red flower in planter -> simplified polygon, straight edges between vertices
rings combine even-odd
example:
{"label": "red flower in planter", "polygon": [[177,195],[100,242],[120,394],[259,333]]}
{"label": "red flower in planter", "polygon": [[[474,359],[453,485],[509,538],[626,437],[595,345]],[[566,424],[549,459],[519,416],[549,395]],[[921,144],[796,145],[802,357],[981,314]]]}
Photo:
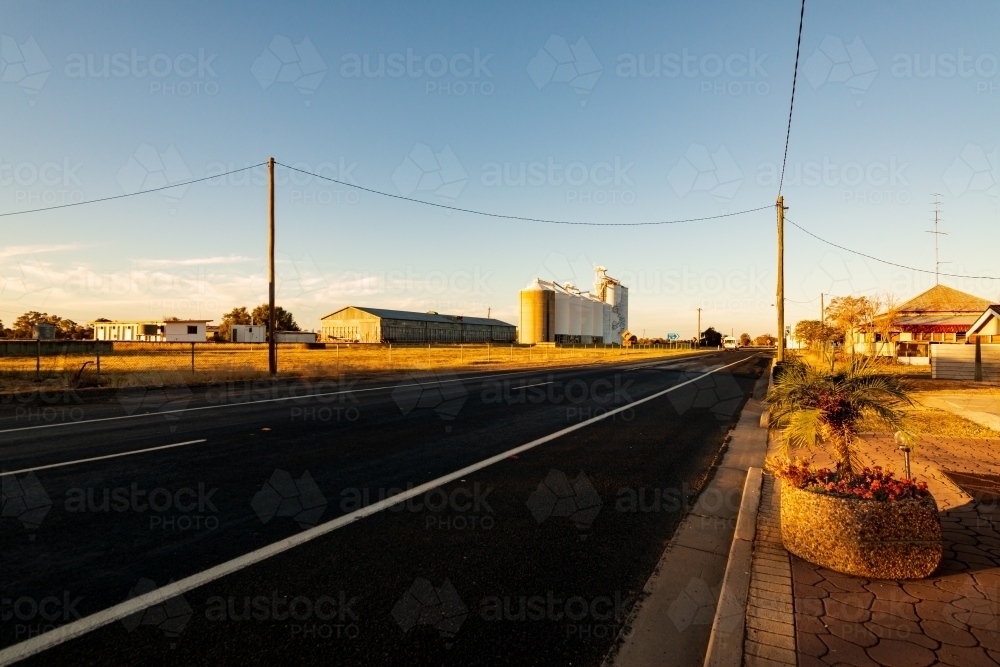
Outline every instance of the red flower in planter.
{"label": "red flower in planter", "polygon": [[885,471],[880,467],[864,468],[858,475],[848,476],[826,468],[812,469],[807,462],[795,461],[787,464],[780,464],[772,466],[775,475],[798,488],[845,497],[854,497],[884,501],[893,501],[909,499],[920,499],[929,495],[926,483],[908,479],[894,479],[894,473]]}

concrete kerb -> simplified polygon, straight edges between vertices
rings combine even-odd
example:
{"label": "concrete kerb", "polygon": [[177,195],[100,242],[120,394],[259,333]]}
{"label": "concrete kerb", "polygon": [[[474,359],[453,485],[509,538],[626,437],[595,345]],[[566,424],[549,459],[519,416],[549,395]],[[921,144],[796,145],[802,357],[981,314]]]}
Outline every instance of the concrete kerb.
{"label": "concrete kerb", "polygon": [[[769,395],[774,384],[774,366],[776,360],[772,359],[771,367],[768,371],[768,384],[765,396]],[[759,425],[762,428],[768,428],[769,424],[769,414],[770,408],[766,407],[761,415]]]}
{"label": "concrete kerb", "polygon": [[704,663],[705,667],[741,667],[743,660],[743,644],[746,614],[746,607],[750,584],[754,537],[756,533],[756,521],[761,497],[762,469],[758,467],[751,467],[747,474],[734,536],[720,593]]}

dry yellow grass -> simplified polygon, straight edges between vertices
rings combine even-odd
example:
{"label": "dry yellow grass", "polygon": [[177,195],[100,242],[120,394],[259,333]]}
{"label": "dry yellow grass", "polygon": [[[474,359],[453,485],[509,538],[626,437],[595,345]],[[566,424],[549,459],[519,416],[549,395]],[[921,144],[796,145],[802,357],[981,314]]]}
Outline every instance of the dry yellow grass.
{"label": "dry yellow grass", "polygon": [[[920,404],[921,396],[932,395],[937,391],[947,390],[949,393],[1000,394],[1000,388],[977,385],[963,382],[932,380],[930,366],[916,366],[887,362],[880,368],[885,372],[905,376],[914,391],[913,397],[916,404],[906,410],[913,429],[918,435],[927,436],[977,437],[997,437],[1000,433],[989,428],[950,412]],[[811,351],[804,351],[798,355],[800,359],[812,365],[829,367],[829,359],[823,361],[818,353]],[[862,432],[882,432],[885,428],[875,423],[863,423],[859,425]],[[838,357],[838,363],[843,362]]]}
{"label": "dry yellow grass", "polygon": [[[278,354],[279,377],[372,376],[416,371],[494,369],[510,370],[663,358],[693,354],[695,350],[596,347],[553,348],[468,344],[439,346],[330,345],[325,349],[310,349],[295,345],[279,345]],[[100,376],[98,380],[96,355],[58,355],[41,357],[40,378],[49,386],[133,386],[217,382],[267,377],[268,362],[266,345],[195,344],[192,363],[192,347],[186,344],[167,346],[152,344],[117,345],[114,353],[100,355]],[[18,391],[35,385],[36,361],[35,357],[0,357],[0,391]]]}
{"label": "dry yellow grass", "polygon": [[[919,436],[975,437],[980,438],[1000,436],[998,432],[947,411],[923,406],[915,406],[906,410],[913,431]],[[885,428],[877,424],[863,422],[860,426],[861,432],[884,432]]]}

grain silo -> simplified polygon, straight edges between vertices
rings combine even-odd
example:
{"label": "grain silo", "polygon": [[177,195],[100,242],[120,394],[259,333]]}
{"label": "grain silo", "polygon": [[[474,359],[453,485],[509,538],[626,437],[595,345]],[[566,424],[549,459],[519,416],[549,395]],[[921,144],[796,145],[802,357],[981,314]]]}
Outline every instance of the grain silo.
{"label": "grain silo", "polygon": [[582,315],[581,310],[583,301],[576,289],[571,283],[565,283],[564,287],[569,297],[569,315],[567,328],[565,332],[557,332],[557,335],[562,334],[567,335],[572,338],[565,342],[579,342],[578,338],[582,335]]}
{"label": "grain silo", "polygon": [[628,328],[628,288],[622,285],[620,281],[609,276],[605,267],[599,266],[594,269],[596,274],[595,283],[595,290],[598,298],[609,305],[611,310],[608,325],[604,332],[604,341],[610,343],[621,343],[621,336]]}
{"label": "grain silo", "polygon": [[556,300],[556,293],[552,284],[536,279],[533,283],[520,292],[520,325],[518,331],[518,341],[522,343],[555,342]]}
{"label": "grain silo", "polygon": [[[571,295],[561,286],[556,283],[548,283],[554,291],[555,299],[555,327],[554,331],[560,335],[567,334],[570,328],[570,307]],[[556,342],[555,337],[552,342]]]}
{"label": "grain silo", "polygon": [[580,301],[581,323],[581,343],[588,344],[592,343],[592,337],[594,317],[594,311],[590,295],[582,293],[578,295]]}
{"label": "grain silo", "polygon": [[566,344],[588,344],[592,343],[621,344],[621,335],[627,328],[627,288],[614,278],[608,277],[603,267],[597,267],[597,279],[595,283],[595,294],[583,293],[570,283],[563,284],[536,279],[520,293],[521,322],[518,336],[519,342],[529,344],[547,342]]}
{"label": "grain silo", "polygon": [[591,313],[590,341],[583,341],[586,342],[599,343],[604,341],[604,312],[607,305],[594,295],[587,293],[586,295],[592,315]]}

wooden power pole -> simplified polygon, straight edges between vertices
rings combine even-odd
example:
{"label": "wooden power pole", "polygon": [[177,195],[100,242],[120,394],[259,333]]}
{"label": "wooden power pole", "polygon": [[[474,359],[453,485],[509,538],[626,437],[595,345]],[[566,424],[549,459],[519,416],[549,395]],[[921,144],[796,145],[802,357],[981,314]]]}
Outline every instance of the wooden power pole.
{"label": "wooden power pole", "polygon": [[779,195],[776,202],[777,210],[778,250],[777,263],[777,349],[776,360],[780,362],[784,361],[786,341],[785,336],[784,308],[785,304],[784,289],[784,212],[786,208],[783,203],[783,196]]}
{"label": "wooden power pole", "polygon": [[269,221],[268,234],[268,301],[269,305],[267,329],[268,341],[268,353],[269,373],[274,376],[277,372],[277,360],[275,331],[276,327],[275,304],[275,264],[274,255],[275,241],[274,237],[275,231],[275,186],[274,171],[275,161],[271,156],[268,161],[268,173],[269,177],[268,192],[268,217]]}
{"label": "wooden power pole", "polygon": [[701,333],[701,314],[702,308],[698,308],[698,328],[696,333],[697,347],[700,347]]}

